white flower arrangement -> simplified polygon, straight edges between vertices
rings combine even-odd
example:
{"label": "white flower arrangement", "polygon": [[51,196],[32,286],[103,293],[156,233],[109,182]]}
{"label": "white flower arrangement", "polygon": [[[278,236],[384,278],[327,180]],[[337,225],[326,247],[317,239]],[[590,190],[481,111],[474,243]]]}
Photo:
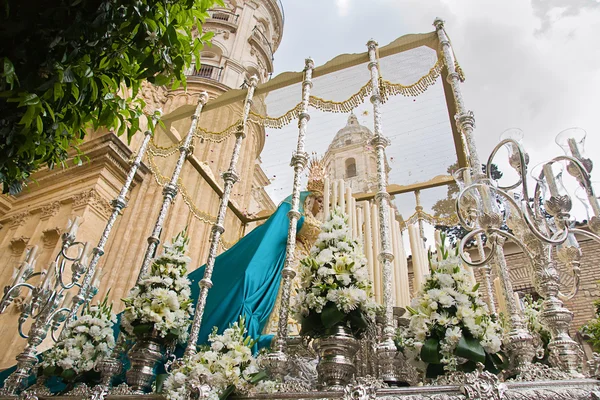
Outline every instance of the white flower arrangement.
{"label": "white flower arrangement", "polygon": [[[527,324],[527,328],[534,338],[534,345],[536,348],[536,357],[533,362],[548,363],[549,352],[548,345],[551,338],[551,334],[541,322],[541,317],[540,315],[542,307],[543,299],[534,300],[531,295],[528,294],[524,296],[522,304],[523,306],[523,313]],[[506,325],[505,331],[509,328]]]}
{"label": "white flower arrangement", "polygon": [[183,344],[187,339],[190,320],[193,310],[190,287],[190,282],[186,275],[188,266],[191,261],[185,254],[189,240],[185,230],[175,237],[172,244],[163,244],[164,251],[162,255],[154,259],[149,272],[141,277],[140,281],[130,292],[128,297],[122,300],[126,306],[123,314],[121,326],[128,335],[135,335],[156,329],[163,338],[174,339]]}
{"label": "white flower arrangement", "polygon": [[108,297],[106,297],[100,305],[86,306],[83,310],[81,316],[69,323],[66,327],[66,333],[63,339],[59,340],[50,350],[44,353],[43,360],[40,366],[44,375],[49,376],[59,376],[66,380],[72,380],[78,376],[93,370],[97,363],[105,357],[110,355],[115,345],[115,340],[113,334],[113,326],[116,322],[116,317],[112,312],[112,306],[107,306]]}
{"label": "white flower arrangement", "polygon": [[427,377],[434,377],[447,371],[466,370],[474,370],[478,363],[484,364],[489,371],[498,372],[503,368],[505,359],[500,351],[501,347],[502,327],[490,313],[486,304],[479,296],[478,289],[479,285],[472,281],[470,274],[465,269],[457,253],[451,256],[445,248],[445,237],[442,237],[441,251],[443,255],[443,261],[431,261],[431,273],[407,310],[411,313],[409,336],[413,339],[410,343],[418,361],[422,361],[427,364]]}
{"label": "white flower arrangement", "polygon": [[365,256],[359,243],[351,238],[346,215],[338,209],[334,209],[327,221],[322,224],[321,231],[308,257],[300,261],[300,285],[292,305],[292,309],[302,323],[301,335],[316,336],[323,334],[326,329],[338,324],[348,325],[358,336],[363,332],[369,319],[374,319],[378,306],[374,301],[372,295],[372,284],[369,279]]}
{"label": "white flower arrangement", "polygon": [[238,395],[247,394],[252,392],[271,393],[276,391],[277,385],[275,381],[266,380],[267,376],[259,367],[257,359],[253,356],[251,348],[255,343],[251,338],[245,336],[246,332],[244,320],[240,320],[226,329],[222,334],[218,335],[215,327],[209,338],[209,345],[203,346],[197,354],[184,360],[181,365],[171,371],[164,384],[164,390],[168,400],[187,400],[193,387],[204,387],[207,392],[202,392],[211,400],[223,400],[233,393]]}

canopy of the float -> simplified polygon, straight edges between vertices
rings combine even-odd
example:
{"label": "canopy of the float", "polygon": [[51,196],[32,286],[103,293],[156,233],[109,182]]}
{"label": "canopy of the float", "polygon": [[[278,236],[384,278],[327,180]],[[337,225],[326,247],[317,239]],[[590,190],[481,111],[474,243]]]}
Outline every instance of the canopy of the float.
{"label": "canopy of the float", "polygon": [[[436,225],[454,224],[453,211],[434,207],[448,196],[447,185],[453,181],[449,171],[467,165],[463,142],[454,122],[455,105],[451,89],[445,78],[446,70],[439,50],[439,42],[435,32],[405,35],[378,49],[381,79],[379,83],[384,102],[381,109],[383,134],[392,143],[386,149],[388,167],[388,192],[394,196],[394,204],[404,220],[414,221],[419,216]],[[253,182],[239,182],[234,189],[230,210],[247,223],[266,218],[278,203],[292,192],[293,170],[289,164],[297,143],[298,129],[297,124],[304,65],[298,65],[298,72],[284,72],[256,87],[248,128],[260,132],[244,146],[255,146],[260,155],[253,168],[257,168],[263,178],[264,190],[271,201],[262,201],[259,209],[249,210],[236,206],[236,196],[243,196],[241,188]],[[365,52],[340,55],[314,69],[309,111],[310,119],[307,130],[306,151],[323,157],[338,132],[346,125],[352,112],[360,124],[373,132],[373,120],[368,52],[365,44]],[[210,150],[190,160],[189,172],[204,174],[216,182],[229,165],[224,160],[230,157],[232,139],[241,118],[246,89],[243,84],[241,88],[228,91],[206,103],[196,134],[199,139],[197,146],[210,143]],[[215,211],[198,206],[183,182],[182,193],[193,214],[198,218],[213,222]],[[177,115],[166,115],[164,120],[177,119],[183,132],[193,109],[178,108]],[[175,158],[176,146],[171,144],[166,150],[158,145],[150,151],[152,157]],[[376,186],[371,184],[372,189],[353,194],[358,201],[373,198]],[[375,172],[371,171],[366,179],[376,180]],[[233,242],[238,238],[229,233],[226,240]],[[420,193],[420,204],[416,204],[415,192]],[[373,151],[366,144],[362,152]],[[415,211],[415,205],[423,207],[420,213]],[[160,168],[152,168],[160,176]]]}

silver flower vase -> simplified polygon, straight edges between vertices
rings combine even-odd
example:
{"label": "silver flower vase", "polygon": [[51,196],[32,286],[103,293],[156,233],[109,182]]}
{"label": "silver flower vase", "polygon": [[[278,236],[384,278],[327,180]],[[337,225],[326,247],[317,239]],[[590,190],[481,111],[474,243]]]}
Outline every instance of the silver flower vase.
{"label": "silver flower vase", "polygon": [[151,332],[139,335],[135,343],[129,351],[128,356],[131,365],[126,374],[126,381],[135,394],[143,394],[149,391],[156,376],[156,364],[163,359],[163,355],[165,340],[154,328]]}
{"label": "silver flower vase", "polygon": [[343,325],[336,325],[328,330],[326,334],[315,340],[314,347],[317,352],[319,359],[317,367],[319,386],[324,389],[343,389],[352,379],[356,371],[356,367],[354,363],[354,359],[359,347],[358,341],[354,336],[349,328]]}

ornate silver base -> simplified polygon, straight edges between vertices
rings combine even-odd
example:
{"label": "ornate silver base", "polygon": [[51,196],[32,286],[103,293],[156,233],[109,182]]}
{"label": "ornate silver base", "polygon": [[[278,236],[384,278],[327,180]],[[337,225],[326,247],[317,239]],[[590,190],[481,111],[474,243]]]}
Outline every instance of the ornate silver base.
{"label": "ornate silver base", "polygon": [[339,389],[350,383],[356,371],[354,363],[354,357],[359,349],[358,341],[352,334],[349,328],[341,325],[337,325],[331,329],[329,334],[315,340],[314,347],[318,354],[319,360],[317,367],[319,386],[329,389]]}
{"label": "ornate silver base", "polygon": [[0,395],[14,396],[20,393],[25,387],[25,385],[29,377],[35,370],[34,368],[38,361],[34,350],[28,346],[22,353],[17,356],[17,369],[4,381],[4,387],[0,391]]}
{"label": "ornate silver base", "polygon": [[510,331],[505,338],[504,343],[507,350],[509,361],[510,359],[509,375],[519,375],[524,371],[528,369],[531,364],[535,356],[536,350],[533,344],[533,337],[526,329],[518,328]]}
{"label": "ornate silver base", "polygon": [[155,369],[156,363],[163,358],[163,344],[164,340],[158,336],[157,332],[153,331],[147,335],[141,336],[131,349],[128,354],[131,363],[131,367],[126,374],[126,379],[128,384],[135,394],[143,394],[149,390],[156,377]]}

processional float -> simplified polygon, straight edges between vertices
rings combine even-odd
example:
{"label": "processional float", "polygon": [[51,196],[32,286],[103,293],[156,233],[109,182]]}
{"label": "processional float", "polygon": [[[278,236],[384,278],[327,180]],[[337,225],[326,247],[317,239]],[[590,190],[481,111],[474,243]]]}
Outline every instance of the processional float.
{"label": "processional float", "polygon": [[[364,238],[364,244],[372,251],[373,232],[379,232],[377,258],[371,269],[381,276],[383,311],[379,334],[371,355],[376,365],[373,377],[359,377],[344,390],[327,390],[293,391],[293,385],[278,393],[253,395],[247,398],[325,398],[368,399],[393,396],[414,399],[467,399],[592,398],[600,387],[594,379],[585,379],[581,373],[581,349],[568,335],[572,313],[563,306],[562,300],[574,295],[577,289],[581,252],[574,234],[583,235],[600,242],[598,221],[600,209],[590,178],[592,163],[583,155],[581,131],[572,131],[559,135],[558,141],[565,146],[567,155],[554,158],[534,171],[537,185],[533,196],[536,206],[530,207],[527,185],[527,155],[514,132],[506,135],[494,150],[487,163],[487,175],[483,172],[473,137],[475,123],[473,114],[465,106],[460,89],[461,75],[442,21],[437,19],[435,23],[440,71],[443,64],[451,95],[459,137],[458,145],[466,154],[465,165],[456,174],[456,181],[461,189],[456,202],[456,211],[462,226],[470,232],[461,245],[460,255],[469,266],[483,269],[484,288],[494,311],[490,266],[494,269],[501,283],[510,329],[504,340],[511,361],[510,370],[515,379],[506,381],[487,372],[453,373],[426,387],[387,387],[386,384],[397,384],[410,367],[399,354],[394,339],[397,318],[394,314],[394,253],[400,254],[394,213],[391,209],[385,150],[390,143],[383,134],[381,106],[393,90],[382,85],[379,69],[378,46],[374,40],[367,43],[368,51],[356,59],[367,62],[371,81],[365,86],[363,97],[368,94],[373,107],[374,135],[370,144],[374,148],[377,164],[375,207],[362,206],[353,219],[352,231],[356,237],[361,235],[360,225],[371,225],[375,227]],[[37,362],[36,348],[45,336],[50,322],[53,337],[61,321],[75,318],[80,307],[91,299],[98,289],[94,274],[114,223],[126,204],[125,197],[153,133],[148,130],[121,191],[113,203],[113,211],[88,264],[84,244],[75,241],[77,221],[72,222],[71,231],[63,236],[63,249],[46,275],[45,282],[54,274],[59,275],[57,281],[36,287],[26,282],[34,273],[35,249],[29,253],[12,285],[6,289],[1,306],[3,311],[20,289],[27,288],[33,293],[30,305],[24,308],[23,319],[35,314],[26,349],[18,358],[18,369],[5,383],[3,395],[15,395],[22,391]],[[296,228],[299,217],[301,175],[307,164],[306,135],[309,128],[309,107],[327,102],[311,96],[314,75],[327,73],[315,68],[312,59],[307,59],[301,78],[302,95],[299,105],[291,114],[298,118],[297,145],[291,160],[294,175],[285,262],[281,277],[281,303],[278,326],[272,350],[265,358],[265,365],[277,376],[284,379],[289,373],[290,357],[296,350],[289,347],[288,320],[295,260]],[[516,303],[502,246],[508,239],[519,245],[531,261],[536,289],[543,298],[542,321],[551,332],[551,367],[534,365],[535,347]],[[213,284],[211,279],[232,188],[238,179],[236,167],[248,122],[257,116],[251,110],[254,94],[261,89],[254,77],[245,90],[242,115],[234,130],[235,139],[228,170],[223,173],[224,186],[216,218],[211,231],[207,261],[190,335],[183,358],[194,356],[208,292]],[[162,355],[141,351],[132,360],[132,368],[127,372],[130,387],[111,388],[111,379],[122,370],[119,352],[123,351],[123,340],[119,340],[112,355],[99,363],[97,368],[102,374],[102,383],[84,395],[97,399],[112,395],[140,396],[151,382],[154,366]],[[139,276],[147,271],[160,240],[161,230],[178,190],[179,177],[197,132],[198,121],[208,100],[207,93],[201,93],[188,133],[179,146],[179,155],[169,181],[163,188],[163,202],[146,249]],[[561,184],[561,162],[567,162],[567,171],[578,180],[584,196],[592,207],[588,230],[572,228],[569,221],[571,199]],[[499,187],[490,178],[491,165],[498,150],[506,145],[510,152],[510,164],[519,174],[519,181],[512,186]],[[566,265],[575,277],[574,289],[567,295],[560,293],[559,278],[552,252],[555,247],[559,261]],[[473,261],[464,255],[465,242],[476,237],[480,261]],[[62,290],[78,285],[80,289],[69,305],[63,299]],[[72,282],[64,283],[62,278],[66,262],[72,262]],[[27,397],[44,397],[49,394],[38,388],[24,392]],[[325,194],[326,212],[339,196],[331,196],[328,187]],[[507,191],[521,186],[523,195],[520,201]],[[82,247],[75,258],[67,252],[72,246]],[[545,218],[538,204],[538,198],[552,218]],[[500,229],[505,221],[514,233]],[[483,245],[482,234],[487,236],[489,250]],[[348,199],[351,210],[356,201],[351,195]],[[597,369],[592,369],[592,376],[597,378]],[[239,100],[233,94],[227,101]]]}

